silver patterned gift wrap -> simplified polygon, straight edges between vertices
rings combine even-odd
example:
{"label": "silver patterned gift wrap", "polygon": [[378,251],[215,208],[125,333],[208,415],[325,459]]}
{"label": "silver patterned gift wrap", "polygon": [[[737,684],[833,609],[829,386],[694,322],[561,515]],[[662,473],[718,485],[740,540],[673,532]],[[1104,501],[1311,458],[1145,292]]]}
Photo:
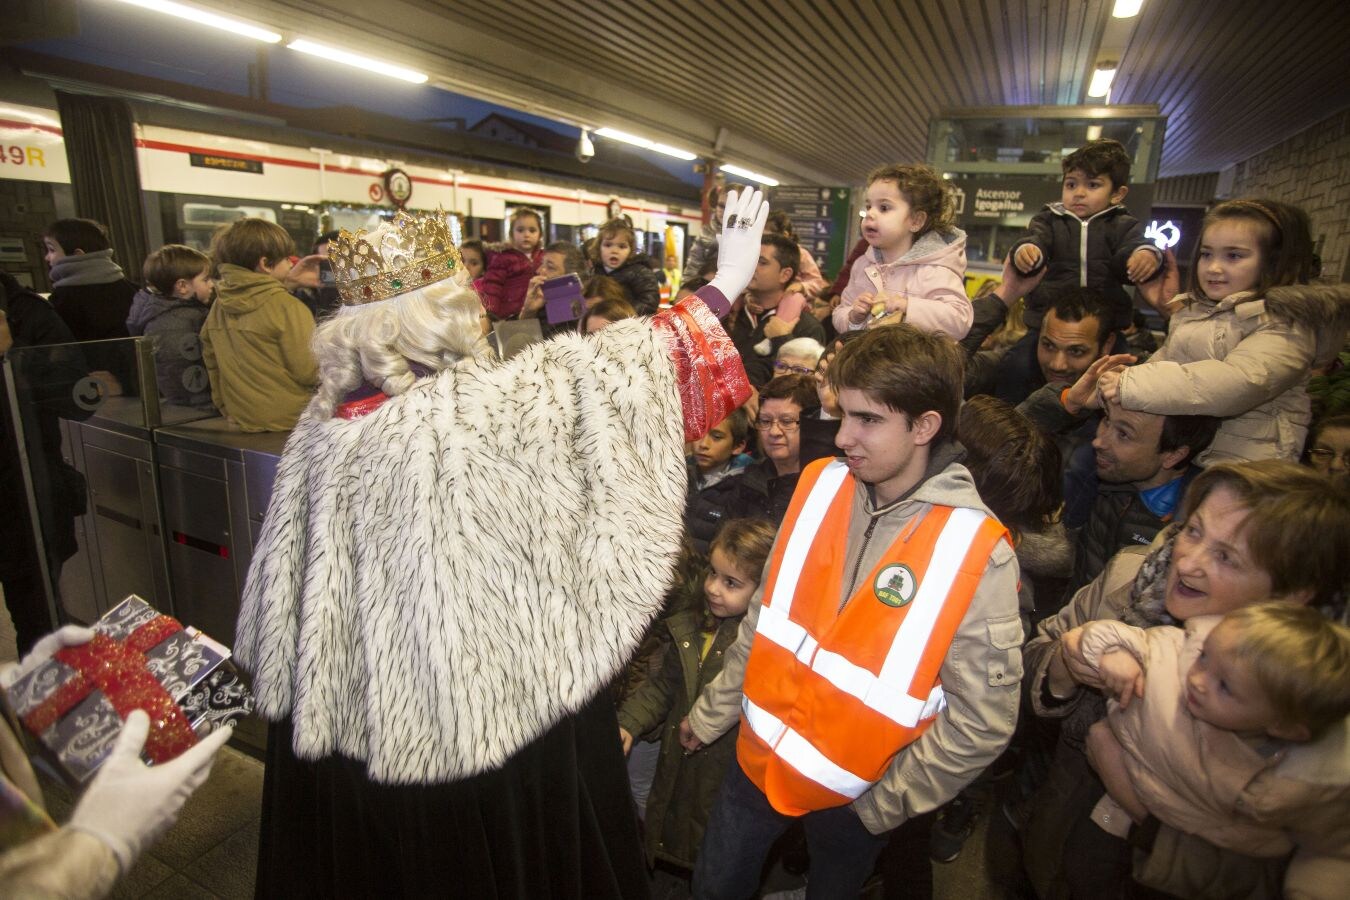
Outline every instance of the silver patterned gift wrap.
{"label": "silver patterned gift wrap", "polygon": [[38,737],[55,769],[74,785],[87,782],[106,758],[120,732],[123,717],[133,708],[146,708],[154,724],[145,755],[147,762],[164,761],[202,736],[250,715],[254,701],[242,677],[229,661],[230,651],[200,632],[158,612],[137,595],[127,597],[92,626],[97,636],[89,645],[65,649],[14,683],[6,698],[28,730]]}

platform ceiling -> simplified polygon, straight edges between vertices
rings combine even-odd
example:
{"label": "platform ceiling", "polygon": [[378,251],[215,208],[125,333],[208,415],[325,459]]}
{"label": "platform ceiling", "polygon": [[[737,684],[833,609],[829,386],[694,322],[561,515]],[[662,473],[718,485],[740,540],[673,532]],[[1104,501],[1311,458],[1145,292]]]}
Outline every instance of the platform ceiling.
{"label": "platform ceiling", "polygon": [[929,118],[948,108],[1083,103],[1090,71],[1105,49],[1120,61],[1112,104],[1157,104],[1168,120],[1160,174],[1211,172],[1244,159],[1350,105],[1350,3],[1322,0],[1146,0],[1137,19],[1111,24],[1112,0],[910,0],[876,3],[863,0],[659,0],[649,3],[600,0],[279,0],[191,0],[203,6],[267,24],[288,35],[299,32],[430,72],[433,85],[578,125],[608,125],[785,176],[827,183],[855,183],[877,163],[924,158]]}

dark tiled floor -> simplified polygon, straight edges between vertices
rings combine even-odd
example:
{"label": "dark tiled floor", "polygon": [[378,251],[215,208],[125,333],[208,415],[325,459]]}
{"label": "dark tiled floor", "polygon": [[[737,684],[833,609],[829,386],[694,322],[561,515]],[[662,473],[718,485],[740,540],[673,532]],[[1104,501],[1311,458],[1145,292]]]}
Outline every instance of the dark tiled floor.
{"label": "dark tiled floor", "polygon": [[[166,832],[130,871],[110,896],[119,900],[135,898],[163,898],[245,900],[252,898],[262,791],[263,765],[257,760],[228,746],[219,754],[208,780],[186,803],[176,824]],[[43,787],[49,808],[57,822],[68,819],[73,795],[61,785],[43,778]]]}

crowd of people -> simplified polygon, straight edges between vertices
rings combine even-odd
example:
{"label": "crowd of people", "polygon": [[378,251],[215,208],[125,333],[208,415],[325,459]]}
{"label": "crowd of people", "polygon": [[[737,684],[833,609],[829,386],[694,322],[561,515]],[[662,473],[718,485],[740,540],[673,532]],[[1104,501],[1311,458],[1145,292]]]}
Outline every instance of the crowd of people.
{"label": "crowd of people", "polygon": [[[142,334],[151,337],[164,400],[218,412],[246,431],[292,431],[243,600],[237,649],[270,726],[259,894],[466,891],[475,895],[641,896],[655,866],[706,898],[754,897],[774,846],[810,897],[854,897],[874,878],[887,896],[931,896],[931,863],[954,860],[982,814],[988,816],[988,871],[1009,895],[1045,897],[1336,897],[1350,884],[1350,626],[1350,411],[1308,391],[1311,379],[1335,380],[1350,321],[1350,286],[1322,282],[1307,214],[1272,198],[1222,201],[1207,213],[1187,281],[1127,209],[1131,158],[1119,143],[1100,139],[1064,156],[1062,190],[1011,248],[1000,281],[968,298],[964,234],[954,223],[950,184],[925,165],[888,165],[870,175],[854,254],[830,285],[783,215],[741,184],[714,191],[712,223],[679,260],[647,258],[624,218],[602,223],[589,246],[548,242],[538,213],[517,210],[504,245],[429,243],[406,215],[380,227],[375,247],[401,246],[401,258],[350,264],[353,235],[324,235],[335,282],[276,225],[248,218],[219,231],[208,254],[170,244],[146,259],[141,289],[126,279],[96,223],[64,219],[45,235],[54,287],[49,306],[11,283],[0,346]],[[483,340],[497,322],[536,318],[548,340],[493,362]],[[547,321],[544,283],[576,274],[586,303],[575,321]]]}

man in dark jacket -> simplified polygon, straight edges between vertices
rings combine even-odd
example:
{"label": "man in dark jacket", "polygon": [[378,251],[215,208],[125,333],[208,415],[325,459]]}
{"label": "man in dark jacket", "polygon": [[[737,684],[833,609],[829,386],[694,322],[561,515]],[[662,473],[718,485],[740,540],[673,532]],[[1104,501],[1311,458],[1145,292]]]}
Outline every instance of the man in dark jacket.
{"label": "man in dark jacket", "polygon": [[[1066,490],[1090,490],[1088,497],[1072,500],[1066,496],[1066,520],[1074,541],[1074,564],[1066,598],[1094,579],[1119,550],[1132,545],[1147,546],[1172,517],[1191,478],[1199,471],[1191,462],[1211,444],[1220,420],[1204,416],[1163,416],[1122,409],[1118,404],[1109,404],[1100,413],[1083,408],[1082,401],[1095,391],[1095,378],[1088,374],[1067,391],[1057,391],[1055,384],[1042,389],[1018,409],[1047,434],[1081,430],[1088,423],[1095,422],[1096,429],[1091,444],[1095,471],[1090,479],[1066,479]],[[1077,508],[1085,511],[1075,519],[1068,511]]]}
{"label": "man in dark jacket", "polygon": [[1015,359],[1016,346],[992,366],[971,365],[967,368],[965,395],[991,394],[1013,405],[1021,403],[1046,383],[1072,384],[1099,358],[1113,352],[1116,339],[1109,325],[1109,316],[1100,293],[1088,288],[1066,288],[1054,294],[1037,336],[1033,351],[1035,366],[1025,371]]}
{"label": "man in dark jacket", "polygon": [[756,270],[745,293],[733,311],[728,331],[741,357],[750,383],[757,388],[762,388],[774,375],[773,363],[779,347],[789,340],[800,337],[810,337],[823,344],[826,337],[821,323],[807,310],[803,310],[795,323],[791,324],[778,317],[777,310],[786,295],[786,288],[796,277],[796,268],[800,263],[800,251],[796,242],[782,235],[765,234],[762,239],[760,256]]}
{"label": "man in dark jacket", "polygon": [[[82,477],[61,459],[59,427],[50,407],[24,404],[25,446],[19,446],[15,418],[20,412],[10,407],[8,390],[0,390],[0,510],[0,585],[17,633],[18,652],[21,656],[53,627],[29,514],[21,454],[27,454],[48,554],[49,573],[55,584],[62,562],[76,551],[73,520],[85,501]],[[44,299],[22,286],[9,275],[0,273],[0,358],[14,348],[69,344],[74,341],[68,327]],[[38,391],[69,398],[71,385],[83,374],[78,348],[70,347],[28,357],[15,367],[21,395],[28,401],[41,400]]]}

